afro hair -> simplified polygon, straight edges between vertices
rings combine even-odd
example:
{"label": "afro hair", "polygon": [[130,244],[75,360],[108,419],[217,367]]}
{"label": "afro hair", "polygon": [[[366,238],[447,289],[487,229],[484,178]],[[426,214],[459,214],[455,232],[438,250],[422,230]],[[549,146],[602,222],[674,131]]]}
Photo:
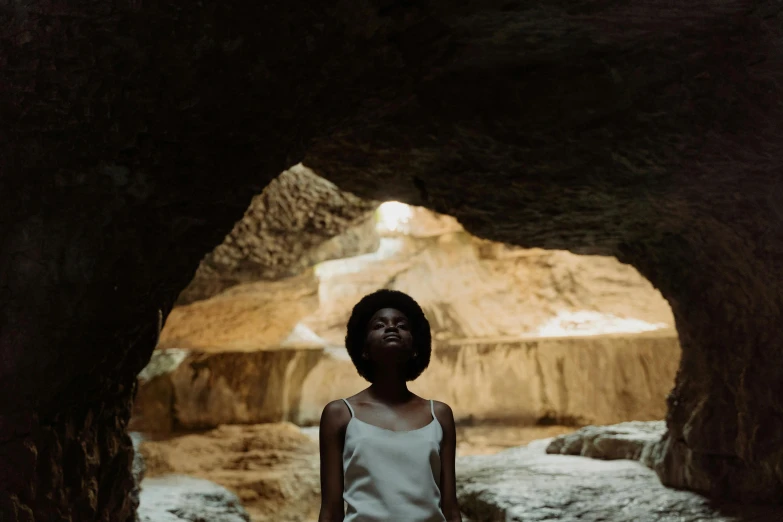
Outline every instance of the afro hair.
{"label": "afro hair", "polygon": [[409,319],[414,350],[417,355],[408,364],[406,375],[406,381],[416,380],[427,367],[430,361],[431,353],[431,336],[430,325],[418,303],[408,295],[400,291],[385,289],[381,289],[362,298],[354,307],[347,325],[347,332],[345,340],[345,345],[356,369],[361,376],[369,382],[373,382],[373,366],[371,362],[362,358],[367,336],[368,323],[376,312],[385,308],[393,308],[403,313]]}

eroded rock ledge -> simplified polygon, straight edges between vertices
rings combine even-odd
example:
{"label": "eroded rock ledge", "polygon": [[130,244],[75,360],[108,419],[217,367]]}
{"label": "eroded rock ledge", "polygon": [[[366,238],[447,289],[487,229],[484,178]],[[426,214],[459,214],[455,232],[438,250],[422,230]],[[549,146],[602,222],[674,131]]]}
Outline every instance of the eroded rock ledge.
{"label": "eroded rock ledge", "polygon": [[573,455],[608,460],[616,460],[620,459],[640,461],[649,467],[653,468],[653,452],[667,430],[664,421],[632,421],[608,426],[586,426],[572,433],[555,437],[546,447],[546,453],[553,454]]}
{"label": "eroded rock ledge", "polygon": [[[425,397],[442,400],[451,405],[459,422],[468,422],[604,424],[631,419],[658,419],[665,415],[665,396],[670,391],[678,363],[679,347],[676,337],[669,335],[640,334],[629,335],[547,338],[499,342],[484,341],[454,345],[435,344],[429,368],[410,386],[413,391]],[[351,395],[366,384],[356,371],[344,350],[316,348],[220,353],[214,354],[174,350],[157,351],[153,360],[158,360],[140,382],[132,423],[134,430],[163,433],[175,430],[216,427],[221,424],[289,421],[304,425],[317,425],[323,406],[332,400]]]}

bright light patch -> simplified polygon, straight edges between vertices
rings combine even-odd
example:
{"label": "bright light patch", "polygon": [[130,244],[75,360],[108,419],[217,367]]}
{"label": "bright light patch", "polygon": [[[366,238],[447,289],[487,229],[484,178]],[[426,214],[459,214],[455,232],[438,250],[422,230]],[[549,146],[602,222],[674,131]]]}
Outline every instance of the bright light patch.
{"label": "bright light patch", "polygon": [[404,232],[408,223],[412,216],[412,210],[409,205],[395,201],[389,201],[381,204],[378,208],[378,219],[377,230],[380,232]]}
{"label": "bright light patch", "polygon": [[591,311],[581,311],[575,312],[561,311],[558,315],[548,321],[538,329],[538,334],[545,337],[596,335],[614,333],[636,333],[656,330],[669,327],[664,323],[650,323],[637,319],[623,318],[608,314]]}

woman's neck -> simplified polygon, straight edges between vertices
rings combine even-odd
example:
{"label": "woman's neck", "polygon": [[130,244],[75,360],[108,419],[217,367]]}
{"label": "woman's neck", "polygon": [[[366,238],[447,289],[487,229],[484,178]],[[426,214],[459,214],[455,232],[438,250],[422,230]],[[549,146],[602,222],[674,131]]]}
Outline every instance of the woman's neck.
{"label": "woman's neck", "polygon": [[406,380],[394,379],[385,379],[381,378],[376,380],[368,387],[368,393],[372,398],[384,403],[391,404],[406,402],[413,395],[408,389]]}

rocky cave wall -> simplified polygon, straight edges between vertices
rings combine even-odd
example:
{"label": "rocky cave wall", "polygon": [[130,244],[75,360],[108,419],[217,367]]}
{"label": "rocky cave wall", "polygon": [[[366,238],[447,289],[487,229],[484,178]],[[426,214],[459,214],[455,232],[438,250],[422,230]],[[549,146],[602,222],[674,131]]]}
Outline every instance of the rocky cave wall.
{"label": "rocky cave wall", "polygon": [[[783,496],[782,330],[783,254],[781,92],[783,61],[780,3],[737,0],[717,3],[623,2],[514,3],[489,1],[463,6],[437,0],[417,5],[351,1],[319,4],[288,2],[197,4],[185,10],[168,3],[56,4],[37,0],[5,6],[0,17],[0,83],[2,90],[0,285],[4,292],[0,313],[0,471],[0,505],[19,520],[132,520],[130,459],[122,456],[131,445],[125,430],[135,377],[150,359],[161,324],[206,252],[218,245],[255,196],[279,173],[301,161],[339,186],[364,198],[401,200],[455,216],[474,235],[517,245],[616,256],[645,275],[671,303],[683,352],[656,466],[663,483],[745,501],[779,501]],[[101,441],[117,441],[105,452]]]}

